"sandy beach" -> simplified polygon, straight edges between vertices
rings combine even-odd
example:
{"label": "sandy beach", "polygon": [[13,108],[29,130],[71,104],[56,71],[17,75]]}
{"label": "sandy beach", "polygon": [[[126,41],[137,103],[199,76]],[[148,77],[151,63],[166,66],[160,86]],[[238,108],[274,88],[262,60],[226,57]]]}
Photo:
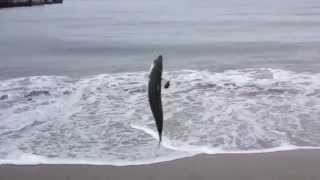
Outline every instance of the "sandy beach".
{"label": "sandy beach", "polygon": [[320,180],[320,150],[298,150],[291,151],[256,154],[242,154],[208,155],[200,155],[193,157],[166,162],[148,165],[130,166],[119,167],[111,166],[73,165],[0,165],[0,179],[5,180],[85,180],[89,179],[94,180],[122,180],[126,179],[135,180],[140,180],[149,179],[156,180],[171,179],[180,180],[206,179],[229,180],[235,179],[238,180]]}

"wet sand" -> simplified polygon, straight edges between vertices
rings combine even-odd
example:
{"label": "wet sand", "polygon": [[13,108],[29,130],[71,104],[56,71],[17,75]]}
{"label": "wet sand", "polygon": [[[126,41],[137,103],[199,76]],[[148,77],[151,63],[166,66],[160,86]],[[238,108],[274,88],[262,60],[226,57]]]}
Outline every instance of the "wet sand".
{"label": "wet sand", "polygon": [[126,166],[120,167],[104,165],[97,166],[93,165],[0,165],[0,179],[3,180],[86,180],[123,180],[127,179],[134,180],[143,180],[147,179],[158,180],[172,179],[177,180],[209,179],[224,180],[311,180],[320,180],[320,150],[298,150],[291,151],[256,154],[236,154],[214,155],[200,155],[193,157],[181,159],[173,161],[148,165]]}

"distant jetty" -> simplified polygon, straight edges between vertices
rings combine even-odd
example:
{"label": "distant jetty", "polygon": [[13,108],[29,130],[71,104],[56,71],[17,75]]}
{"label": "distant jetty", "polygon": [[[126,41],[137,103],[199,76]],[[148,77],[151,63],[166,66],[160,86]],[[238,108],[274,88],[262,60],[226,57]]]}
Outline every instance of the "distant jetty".
{"label": "distant jetty", "polygon": [[63,0],[0,0],[0,8],[14,7],[25,6],[32,6],[37,5],[52,4],[63,3]]}

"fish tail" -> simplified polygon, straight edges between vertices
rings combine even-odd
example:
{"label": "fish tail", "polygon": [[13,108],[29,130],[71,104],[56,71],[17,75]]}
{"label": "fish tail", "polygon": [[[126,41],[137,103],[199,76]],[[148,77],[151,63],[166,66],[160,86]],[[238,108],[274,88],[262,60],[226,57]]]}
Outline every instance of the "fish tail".
{"label": "fish tail", "polygon": [[163,137],[159,136],[159,140],[158,147],[160,148],[162,140],[162,138]]}

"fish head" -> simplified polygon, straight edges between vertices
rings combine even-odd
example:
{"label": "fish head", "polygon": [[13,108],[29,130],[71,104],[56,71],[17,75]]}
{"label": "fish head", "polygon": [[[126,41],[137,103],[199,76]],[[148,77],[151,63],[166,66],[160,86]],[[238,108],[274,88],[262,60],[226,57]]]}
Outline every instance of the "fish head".
{"label": "fish head", "polygon": [[153,64],[154,66],[159,65],[161,64],[162,66],[162,61],[163,59],[161,55],[159,56],[158,57],[158,58],[153,61]]}

